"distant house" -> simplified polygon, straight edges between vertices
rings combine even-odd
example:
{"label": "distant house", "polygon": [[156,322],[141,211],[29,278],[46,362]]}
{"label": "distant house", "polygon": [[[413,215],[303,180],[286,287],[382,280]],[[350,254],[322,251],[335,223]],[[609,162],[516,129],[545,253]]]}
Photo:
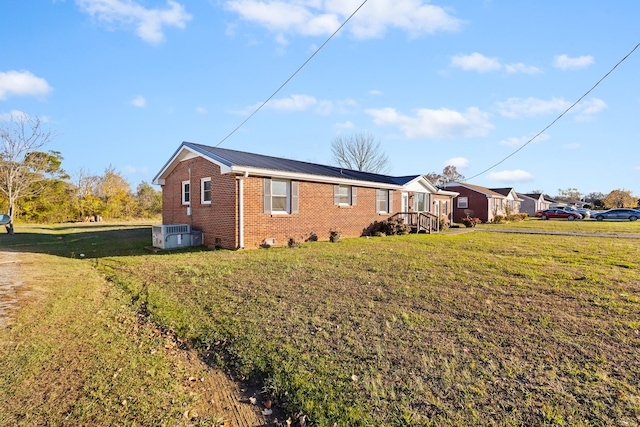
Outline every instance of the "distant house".
{"label": "distant house", "polygon": [[425,226],[432,227],[442,215],[451,218],[451,208],[456,192],[438,189],[422,175],[395,177],[239,151],[183,142],[154,179],[153,183],[162,186],[163,204],[163,224],[190,224],[192,229],[202,231],[205,245],[230,249],[255,248],[265,245],[286,245],[290,238],[299,241],[310,239],[329,240],[330,231],[339,231],[343,237],[361,236],[372,223],[397,216],[419,229]]}
{"label": "distant house", "polygon": [[523,200],[517,193],[514,188],[491,188],[491,190],[500,194],[506,197],[505,203],[504,210],[506,214],[516,214],[521,212],[521,204]]}
{"label": "distant house", "polygon": [[506,196],[488,188],[464,183],[451,182],[444,185],[444,189],[460,193],[454,202],[453,216],[455,222],[461,222],[462,219],[468,216],[478,218],[484,222],[491,222],[496,215],[507,215],[509,198]]}
{"label": "distant house", "polygon": [[535,216],[537,211],[549,209],[551,205],[551,202],[545,199],[544,195],[540,193],[518,193],[518,197],[522,199],[520,210],[521,212],[526,213],[530,216]]}

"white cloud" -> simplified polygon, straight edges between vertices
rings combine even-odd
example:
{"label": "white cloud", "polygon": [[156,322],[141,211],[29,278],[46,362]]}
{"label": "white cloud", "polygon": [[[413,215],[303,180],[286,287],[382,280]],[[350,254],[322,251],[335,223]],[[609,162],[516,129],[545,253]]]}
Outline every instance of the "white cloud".
{"label": "white cloud", "polygon": [[428,109],[418,109],[413,117],[401,114],[395,108],[370,109],[364,111],[373,117],[375,124],[382,126],[397,126],[408,138],[445,138],[457,136],[473,137],[486,135],[493,126],[488,120],[489,115],[474,107],[470,107],[464,112],[460,112],[443,108],[438,110]]}
{"label": "white cloud", "polygon": [[345,122],[336,124],[335,127],[339,129],[351,129],[355,128],[355,126],[351,121],[347,121]]}
{"label": "white cloud", "polygon": [[580,148],[581,147],[579,143],[568,143],[570,144],[565,144],[563,147],[563,149],[568,150],[576,150]]}
{"label": "white cloud", "polygon": [[508,64],[502,64],[499,59],[487,57],[477,52],[467,55],[460,54],[451,58],[450,67],[459,68],[468,71],[475,71],[481,73],[485,73],[504,69],[509,74],[519,73],[528,74],[534,74],[542,72],[539,68],[522,63]]}
{"label": "white cloud", "polygon": [[379,96],[383,95],[383,92],[379,90],[371,90],[370,89],[369,94],[375,96]]}
{"label": "white cloud", "polygon": [[[499,143],[501,145],[511,147],[521,147],[531,139],[534,135],[531,136],[513,137],[501,140]],[[550,136],[546,134],[540,134],[532,141],[533,143],[540,142],[550,139]]]}
{"label": "white cloud", "polygon": [[594,115],[599,113],[607,108],[608,106],[603,100],[596,98],[592,98],[581,102],[581,103],[576,106],[577,114],[576,121],[586,121],[591,119]]}
{"label": "white cloud", "polygon": [[0,72],[0,100],[4,100],[13,95],[18,96],[24,96],[28,95],[33,96],[42,96],[48,94],[52,89],[45,79],[36,76],[28,71],[8,71],[6,72]]}
{"label": "white cloud", "polygon": [[142,108],[146,106],[146,99],[142,96],[136,96],[131,102],[131,104],[137,107]]}
{"label": "white cloud", "polygon": [[319,103],[315,97],[308,95],[304,95],[294,94],[287,98],[273,99],[268,102],[265,107],[270,109],[282,111],[303,111],[308,109],[313,106],[317,105]]}
{"label": "white cloud", "polygon": [[167,0],[167,9],[147,9],[133,0],[76,0],[77,4],[82,11],[109,25],[126,27],[133,26],[137,35],[146,42],[154,44],[161,43],[164,39],[163,27],[167,26],[179,28],[185,28],[187,22],[193,18],[187,13],[182,5],[175,1]]}
{"label": "white cloud", "polygon": [[196,107],[196,112],[204,115],[208,113],[207,109],[203,107]]}
{"label": "white cloud", "polygon": [[500,70],[502,67],[501,63],[495,58],[489,58],[479,53],[475,52],[469,55],[457,55],[452,57],[450,65],[453,67],[460,68],[467,71],[476,71],[482,73]]}
{"label": "white cloud", "polygon": [[463,157],[455,157],[450,159],[443,162],[443,166],[450,166],[448,165],[454,166],[459,170],[463,170],[469,167],[470,163],[471,162],[467,159]]}
{"label": "white cloud", "polygon": [[516,118],[529,117],[553,113],[559,113],[567,109],[572,103],[561,98],[553,98],[547,101],[529,97],[528,99],[510,98],[506,101],[497,103],[497,105],[501,115],[508,118]]}
{"label": "white cloud", "polygon": [[527,65],[523,63],[517,63],[513,64],[509,64],[505,65],[505,69],[508,73],[513,74],[517,73],[528,74],[535,74],[542,73],[542,70],[534,66]]}
{"label": "white cloud", "polygon": [[18,120],[27,120],[31,117],[28,114],[22,111],[17,110],[13,110],[7,113],[0,113],[0,121],[7,121]]}
{"label": "white cloud", "polygon": [[554,67],[564,70],[584,68],[594,63],[594,58],[591,56],[581,56],[573,58],[570,57],[565,54],[561,55],[555,56],[554,61]]}
{"label": "white cloud", "polygon": [[[530,97],[526,99],[516,98],[510,98],[506,101],[496,103],[500,114],[504,117],[512,119],[537,116],[549,114],[559,114],[567,110],[572,104],[572,102],[559,98],[554,97],[550,100],[542,100]],[[576,114],[575,119],[578,121],[585,121],[607,108],[607,104],[603,101],[597,98],[592,98],[583,101],[573,107],[569,112]]]}
{"label": "white cloud", "polygon": [[515,170],[511,171],[505,170],[505,171],[489,173],[488,179],[494,181],[498,181],[508,183],[513,183],[528,182],[534,179],[533,175],[528,172],[521,170]]}
{"label": "white cloud", "polygon": [[[260,0],[230,0],[225,2],[226,8],[238,14],[242,19],[256,23],[279,35],[286,33],[313,36],[329,35],[336,31],[343,21],[353,13],[361,3],[359,0],[295,0],[291,1],[279,0],[264,1]],[[464,23],[451,14],[448,9],[428,4],[418,0],[397,0],[393,2],[371,2],[360,9],[344,29],[357,38],[363,39],[380,37],[390,28],[396,28],[406,31],[412,36],[418,36],[424,34],[433,34],[440,31],[458,31]]]}

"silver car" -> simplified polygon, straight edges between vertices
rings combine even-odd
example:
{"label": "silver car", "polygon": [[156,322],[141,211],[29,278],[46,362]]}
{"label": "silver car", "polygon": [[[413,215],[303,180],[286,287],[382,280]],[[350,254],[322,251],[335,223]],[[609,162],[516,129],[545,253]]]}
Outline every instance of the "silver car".
{"label": "silver car", "polygon": [[607,219],[608,220],[626,220],[635,221],[640,218],[640,210],[633,209],[627,208],[616,208],[601,212],[593,212],[591,216],[597,220],[600,221]]}

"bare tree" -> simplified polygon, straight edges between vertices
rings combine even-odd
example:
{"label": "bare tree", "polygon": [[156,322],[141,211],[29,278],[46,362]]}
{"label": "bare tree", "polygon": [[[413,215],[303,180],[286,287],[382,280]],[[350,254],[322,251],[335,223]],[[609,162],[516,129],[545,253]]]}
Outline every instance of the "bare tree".
{"label": "bare tree", "polygon": [[[0,127],[0,190],[7,198],[8,206],[8,213],[11,218],[18,202],[22,199],[40,194],[44,189],[44,183],[48,180],[47,175],[52,173],[52,156],[39,152],[41,148],[52,140],[54,136],[52,132],[44,127],[41,119],[21,113],[12,115],[11,119],[5,124]],[[9,233],[13,235],[13,224],[12,220],[6,227]]]}
{"label": "bare tree", "polygon": [[440,174],[433,172],[426,174],[425,176],[430,182],[436,186],[442,186],[450,182],[462,182],[466,179],[463,175],[458,172],[456,167],[452,165],[447,165],[443,170],[442,174]]}
{"label": "bare tree", "polygon": [[337,136],[331,144],[331,149],[333,158],[339,166],[349,169],[374,173],[384,173],[388,171],[389,167],[389,161],[387,155],[381,151],[380,144],[371,133],[358,133],[347,137],[343,136]]}

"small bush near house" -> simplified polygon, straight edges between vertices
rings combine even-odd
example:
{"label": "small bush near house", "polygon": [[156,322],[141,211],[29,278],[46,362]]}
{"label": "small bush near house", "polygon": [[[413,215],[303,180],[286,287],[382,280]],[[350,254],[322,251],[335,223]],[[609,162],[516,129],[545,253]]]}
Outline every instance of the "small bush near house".
{"label": "small bush near house", "polygon": [[503,223],[506,219],[506,217],[502,215],[494,215],[493,220],[492,218],[492,223],[497,224]]}
{"label": "small bush near house", "polygon": [[332,243],[338,242],[341,236],[341,232],[335,230],[332,230],[328,233],[330,234],[329,239]]}
{"label": "small bush near house", "polygon": [[442,231],[448,229],[450,226],[450,222],[449,218],[445,215],[441,215],[439,219],[439,231]]}
{"label": "small bush near house", "polygon": [[527,213],[516,213],[514,214],[510,214],[506,216],[506,221],[511,222],[522,221],[529,217]]}
{"label": "small bush near house", "polygon": [[410,229],[404,222],[401,218],[397,217],[395,218],[390,218],[384,221],[376,221],[366,230],[366,234],[374,236],[391,235],[405,235],[409,233]]}
{"label": "small bush near house", "polygon": [[288,247],[291,248],[296,248],[300,246],[300,242],[295,239],[296,238],[290,237],[288,241]]}
{"label": "small bush near house", "polygon": [[464,217],[461,221],[465,227],[470,228],[474,227],[482,222],[479,218],[475,218],[467,217],[465,219]]}
{"label": "small bush near house", "polygon": [[314,232],[312,232],[306,240],[308,242],[316,242],[318,241],[318,237],[316,233]]}

